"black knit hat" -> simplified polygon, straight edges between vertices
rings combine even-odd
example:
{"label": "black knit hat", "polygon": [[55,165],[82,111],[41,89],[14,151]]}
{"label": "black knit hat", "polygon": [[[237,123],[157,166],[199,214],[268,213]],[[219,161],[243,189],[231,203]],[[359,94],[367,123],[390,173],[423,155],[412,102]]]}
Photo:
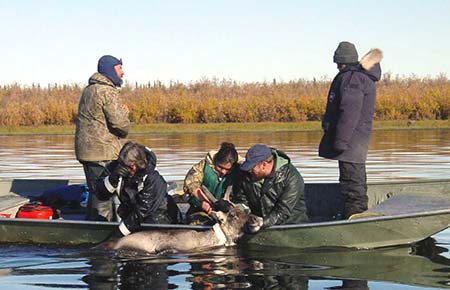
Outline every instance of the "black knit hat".
{"label": "black knit hat", "polygon": [[333,60],[335,63],[342,64],[353,64],[358,63],[358,54],[354,44],[344,41],[340,42],[335,52],[334,51],[334,56]]}

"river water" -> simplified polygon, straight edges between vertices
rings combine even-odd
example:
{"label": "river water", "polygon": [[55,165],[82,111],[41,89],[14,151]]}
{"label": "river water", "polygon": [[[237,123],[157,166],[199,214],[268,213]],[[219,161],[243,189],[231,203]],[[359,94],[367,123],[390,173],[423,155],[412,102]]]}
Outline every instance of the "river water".
{"label": "river water", "polygon": [[[415,246],[363,251],[353,251],[332,249],[309,251],[257,247],[245,248],[237,247],[192,253],[187,255],[145,256],[132,253],[123,254],[107,253],[86,247],[70,247],[15,245],[0,245],[0,285],[5,289],[269,289],[419,289],[450,288],[450,231],[446,230]],[[266,132],[250,133],[234,133],[134,134],[130,138],[153,149],[158,157],[158,169],[168,181],[182,179],[189,168],[203,157],[208,150],[217,149],[222,141],[233,142],[243,156],[247,148],[256,143],[263,143],[282,150],[288,154],[307,182],[336,182],[338,177],[336,161],[325,160],[317,156],[317,147],[321,136],[320,132]],[[393,131],[375,131],[370,145],[367,167],[368,182],[385,181],[441,179],[450,177],[450,130],[397,130]],[[0,178],[23,178],[84,179],[82,168],[74,158],[73,147],[73,135],[1,135],[0,140]]]}

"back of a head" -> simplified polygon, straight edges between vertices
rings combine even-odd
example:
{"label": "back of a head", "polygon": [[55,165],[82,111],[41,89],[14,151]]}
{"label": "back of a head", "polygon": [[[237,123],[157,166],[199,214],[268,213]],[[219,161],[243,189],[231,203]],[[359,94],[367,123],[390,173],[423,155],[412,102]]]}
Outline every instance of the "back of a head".
{"label": "back of a head", "polygon": [[349,42],[345,41],[341,42],[340,42],[337,48],[334,53],[333,61],[338,64],[357,64],[358,62],[358,53],[355,47],[355,45]]}
{"label": "back of a head", "polygon": [[146,168],[147,164],[148,164],[146,151],[145,147],[141,145],[131,141],[125,143],[121,150],[119,154],[119,162],[121,162],[126,165],[129,166],[137,165],[138,169],[142,169]]}
{"label": "back of a head", "polygon": [[219,150],[214,157],[214,163],[221,164],[227,163],[231,163],[233,164],[237,162],[238,158],[238,154],[235,148],[234,144],[227,142],[223,142]]}
{"label": "back of a head", "polygon": [[122,81],[118,76],[114,67],[117,65],[122,65],[122,60],[110,55],[104,55],[99,59],[97,67],[97,71],[109,79],[113,82],[115,86],[119,87],[122,85]]}

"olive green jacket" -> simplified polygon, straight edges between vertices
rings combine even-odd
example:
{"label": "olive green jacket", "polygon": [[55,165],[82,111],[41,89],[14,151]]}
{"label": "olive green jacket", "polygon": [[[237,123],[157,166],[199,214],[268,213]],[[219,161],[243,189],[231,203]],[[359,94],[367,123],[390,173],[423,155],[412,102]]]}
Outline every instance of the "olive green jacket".
{"label": "olive green jacket", "polygon": [[130,129],[130,122],[127,109],[125,109],[118,90],[110,79],[99,73],[94,73],[89,80],[89,85],[84,89],[79,102],[78,115],[76,123],[75,144],[75,151],[77,160],[82,161],[97,161],[116,160],[123,143],[123,138],[126,138]]}

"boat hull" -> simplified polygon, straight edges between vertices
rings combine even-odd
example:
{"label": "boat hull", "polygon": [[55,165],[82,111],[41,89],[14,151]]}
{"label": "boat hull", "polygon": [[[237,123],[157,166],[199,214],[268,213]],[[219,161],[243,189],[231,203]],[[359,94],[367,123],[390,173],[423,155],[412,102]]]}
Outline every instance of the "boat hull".
{"label": "boat hull", "polygon": [[337,221],[288,226],[275,226],[259,233],[253,236],[244,236],[243,242],[260,245],[299,248],[332,247],[340,247],[364,249],[410,244],[422,240],[435,234],[445,229],[449,226],[450,216],[450,210],[439,210],[441,211],[430,212],[422,214],[414,214],[389,217],[377,217],[354,220]]}
{"label": "boat hull", "polygon": [[[244,236],[241,242],[251,244],[286,247],[301,248],[331,247],[364,248],[374,248],[410,244],[424,239],[447,228],[450,222],[450,202],[444,203],[445,199],[450,201],[450,180],[436,180],[423,182],[408,182],[369,184],[369,206],[376,209],[378,204],[386,204],[385,200],[396,200],[390,196],[406,197],[412,204],[405,209],[411,209],[413,204],[420,204],[424,207],[416,210],[417,212],[395,213],[382,216],[368,217],[352,220],[335,220],[340,215],[342,202],[338,184],[306,184],[305,193],[308,209],[308,214],[314,222],[305,224],[273,226],[255,235]],[[54,244],[93,244],[101,242],[108,238],[118,225],[114,222],[101,222],[62,220],[42,220],[7,218],[0,218],[0,243],[31,243]],[[73,184],[79,181],[11,180],[0,180],[0,195],[19,195],[25,197],[35,194],[40,191],[64,184]],[[145,224],[143,230],[191,229],[196,230],[204,230],[210,227],[179,225],[153,225]],[[432,203],[426,204],[431,199],[439,202]],[[405,204],[402,199],[398,204]]]}

